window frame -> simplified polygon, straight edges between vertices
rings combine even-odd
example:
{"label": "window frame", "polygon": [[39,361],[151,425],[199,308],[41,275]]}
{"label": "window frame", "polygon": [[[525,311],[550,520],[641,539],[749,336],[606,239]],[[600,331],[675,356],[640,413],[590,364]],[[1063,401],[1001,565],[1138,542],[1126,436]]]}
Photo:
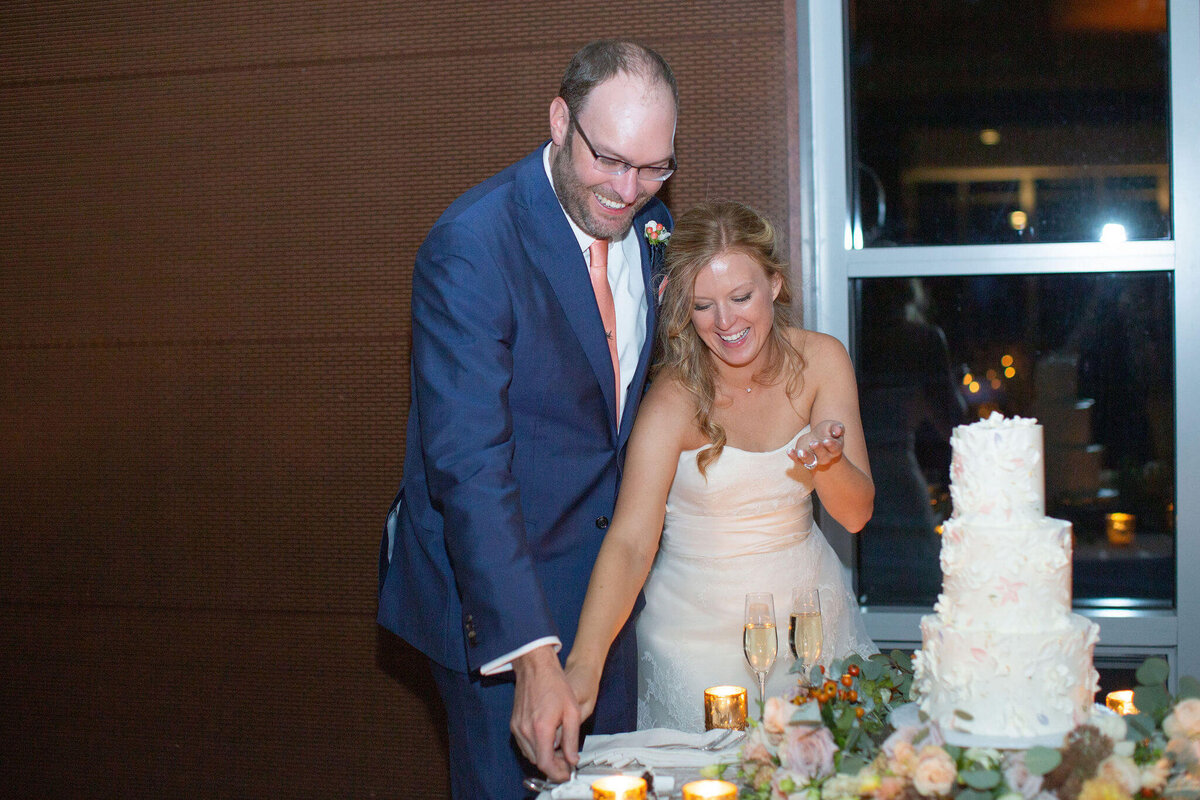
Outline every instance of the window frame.
{"label": "window frame", "polygon": [[[1176,509],[1176,602],[1173,610],[1091,609],[1080,611],[1101,625],[1097,657],[1119,657],[1151,652],[1169,658],[1173,682],[1183,674],[1200,675],[1200,581],[1187,580],[1186,566],[1200,563],[1200,403],[1185,401],[1200,395],[1200,370],[1180,371],[1177,366],[1200,363],[1200,224],[1200,141],[1185,132],[1200,130],[1200,7],[1192,0],[1168,0],[1168,13],[1173,240],[1104,244],[1096,242],[854,248],[847,145],[848,91],[846,76],[848,31],[843,3],[796,1],[796,24],[799,110],[796,201],[793,251],[801,258],[796,280],[803,289],[802,313],[808,327],[831,334],[850,347],[850,282],[853,278],[916,276],[1162,271],[1174,273],[1175,309]],[[928,608],[863,608],[868,632],[880,646],[920,647],[919,618],[933,611]],[[822,527],[846,563],[852,564],[853,538],[828,518]]]}

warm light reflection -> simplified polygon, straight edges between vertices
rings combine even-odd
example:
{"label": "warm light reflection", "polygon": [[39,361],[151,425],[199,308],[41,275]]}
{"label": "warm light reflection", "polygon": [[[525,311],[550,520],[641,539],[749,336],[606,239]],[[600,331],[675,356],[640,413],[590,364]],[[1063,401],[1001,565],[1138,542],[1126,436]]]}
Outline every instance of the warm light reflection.
{"label": "warm light reflection", "polygon": [[1106,696],[1106,706],[1110,709],[1122,715],[1131,715],[1139,713],[1133,702],[1134,696],[1133,690],[1120,690],[1109,692]]}
{"label": "warm light reflection", "polygon": [[704,692],[705,731],[719,728],[740,730],[747,727],[747,690],[743,687],[730,685],[708,687]]}
{"label": "warm light reflection", "polygon": [[1026,229],[1028,222],[1027,214],[1024,211],[1016,210],[1009,215],[1009,223],[1011,228],[1018,231],[1022,231]]}
{"label": "warm light reflection", "polygon": [[645,800],[647,792],[646,782],[642,778],[622,775],[613,775],[600,778],[591,785],[594,800]]}
{"label": "warm light reflection", "polygon": [[964,386],[969,386],[974,380],[972,374],[968,372],[963,377],[962,382]]}
{"label": "warm light reflection", "polygon": [[1002,382],[997,378],[992,378],[990,382],[991,387],[995,390],[999,390],[1002,386]]}
{"label": "warm light reflection", "polygon": [[1015,367],[1010,366],[1005,369],[1004,374],[1005,377],[1010,379],[1014,377],[1016,373]]}
{"label": "warm light reflection", "polygon": [[1107,542],[1114,546],[1123,547],[1132,544],[1135,539],[1137,518],[1135,514],[1120,512],[1110,512],[1105,515],[1105,529]]}
{"label": "warm light reflection", "polygon": [[999,143],[1001,138],[999,131],[991,128],[988,128],[981,130],[979,137],[982,144],[986,146],[993,146]]}
{"label": "warm light reflection", "polygon": [[683,800],[736,800],[738,792],[737,785],[721,780],[697,780],[683,785],[682,790]]}
{"label": "warm light reflection", "polygon": [[973,394],[979,392],[981,387],[979,381],[971,381],[968,387],[969,392]]}
{"label": "warm light reflection", "polygon": [[1004,354],[1000,360],[1002,365],[1006,367],[1010,367],[1013,365],[1014,361],[1013,357],[1008,354]]}

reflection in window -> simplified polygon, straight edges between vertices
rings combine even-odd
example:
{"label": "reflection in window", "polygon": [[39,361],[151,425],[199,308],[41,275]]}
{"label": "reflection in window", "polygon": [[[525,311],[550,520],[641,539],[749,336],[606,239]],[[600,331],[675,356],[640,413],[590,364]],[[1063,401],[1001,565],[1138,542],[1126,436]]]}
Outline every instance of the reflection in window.
{"label": "reflection in window", "polygon": [[1074,591],[1076,605],[1171,606],[1174,596],[1174,474],[1173,285],[1171,272],[857,279],[851,282],[855,305],[854,348],[862,415],[876,491],[875,515],[859,537],[859,590],[864,603],[876,605],[931,605],[940,589],[938,524],[949,515],[949,437],[953,426],[998,412],[1039,419],[1045,436],[1046,514],[1073,522],[1075,538]]}
{"label": "reflection in window", "polygon": [[1022,3],[934,0],[921,4],[922,24],[913,24],[913,5],[887,0],[849,1],[852,144],[857,171],[852,183],[857,246],[1097,241],[1106,225],[1119,226],[1129,241],[1171,237],[1166,25],[1166,0],[1032,0]]}

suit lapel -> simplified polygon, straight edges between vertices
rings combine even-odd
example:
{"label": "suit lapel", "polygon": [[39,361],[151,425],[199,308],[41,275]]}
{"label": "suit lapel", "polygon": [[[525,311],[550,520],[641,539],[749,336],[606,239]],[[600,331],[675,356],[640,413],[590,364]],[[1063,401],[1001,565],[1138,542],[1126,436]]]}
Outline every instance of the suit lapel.
{"label": "suit lapel", "polygon": [[[638,365],[626,403],[626,410],[635,412],[650,364],[655,337],[655,325],[657,310],[657,297],[652,288],[653,281],[651,252],[645,236],[638,236],[642,275],[647,304],[646,317],[646,328],[647,334],[639,355]],[[630,435],[636,413],[627,413],[622,415],[618,443],[619,447],[624,445]],[[640,231],[645,227],[647,213],[644,209],[635,219],[633,225],[636,231]]]}
{"label": "suit lapel", "polygon": [[606,401],[611,432],[616,436],[616,401],[612,362],[584,257],[542,166],[542,149],[540,148],[520,165],[517,178],[520,197],[527,215],[522,224],[522,236],[534,265],[543,271],[553,289],[570,325],[581,345]]}

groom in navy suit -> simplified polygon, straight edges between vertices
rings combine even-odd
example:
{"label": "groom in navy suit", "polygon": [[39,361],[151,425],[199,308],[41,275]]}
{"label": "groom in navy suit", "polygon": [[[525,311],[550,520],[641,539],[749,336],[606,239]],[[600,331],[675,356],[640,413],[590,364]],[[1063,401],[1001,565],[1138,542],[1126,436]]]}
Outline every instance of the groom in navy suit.
{"label": "groom in navy suit", "polygon": [[[576,53],[549,108],[550,142],[464,194],[439,218],[417,254],[413,280],[412,395],[402,487],[391,509],[381,548],[379,622],[427,655],[448,715],[452,788],[457,800],[525,797],[520,781],[534,767],[561,781],[577,758],[579,710],[559,663],[572,645],[592,566],[614,509],[627,442],[649,366],[656,317],[651,268],[658,248],[644,232],[648,223],[671,227],[669,212],[654,196],[673,171],[677,91],[672,71],[659,54],[629,41],[599,41]],[[631,730],[636,726],[636,645],[631,622],[613,644],[590,729],[598,733]]]}

